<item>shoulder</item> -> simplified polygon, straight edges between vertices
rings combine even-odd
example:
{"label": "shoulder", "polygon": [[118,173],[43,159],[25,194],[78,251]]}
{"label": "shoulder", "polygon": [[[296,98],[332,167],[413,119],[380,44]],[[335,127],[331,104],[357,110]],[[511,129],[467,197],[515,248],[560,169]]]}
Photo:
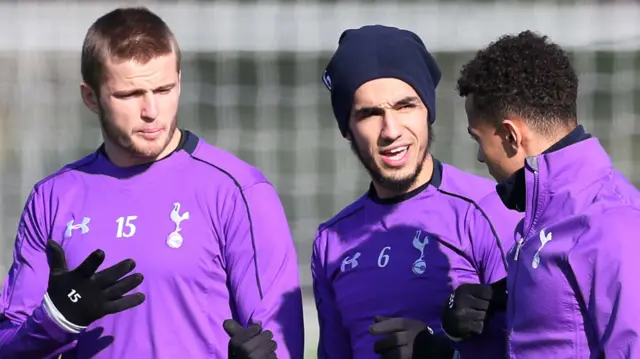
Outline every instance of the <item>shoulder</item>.
{"label": "shoulder", "polygon": [[358,226],[355,222],[360,222],[368,200],[367,194],[365,194],[346,207],[326,222],[321,223],[318,228],[313,244],[312,257],[312,267],[323,267],[336,260],[353,245],[351,239],[359,237],[356,232],[360,230],[362,226]]}
{"label": "shoulder", "polygon": [[442,180],[438,190],[453,197],[473,203],[478,203],[486,197],[496,193],[496,182],[492,180],[467,172],[447,164],[442,164]]}
{"label": "shoulder", "polygon": [[503,251],[507,251],[515,244],[515,229],[524,217],[522,213],[507,208],[500,198],[496,190],[496,182],[458,169],[452,166],[444,165],[443,172],[443,179],[440,192],[449,196],[458,203],[463,202],[464,210],[463,216],[464,227],[473,235],[472,247],[491,248],[480,244],[483,237],[494,241]]}
{"label": "shoulder", "polygon": [[226,183],[232,184],[240,190],[244,190],[254,185],[261,183],[270,183],[266,176],[256,167],[240,159],[234,154],[216,147],[199,138],[192,134],[188,134],[194,137],[197,142],[194,149],[190,153],[191,157],[196,161],[196,165],[203,167],[201,173],[205,172],[207,181],[213,181],[217,180]]}
{"label": "shoulder", "polygon": [[[605,241],[609,244],[616,242],[629,242],[631,237],[630,234],[637,233],[636,227],[640,220],[640,207],[631,205],[622,204],[599,209],[596,211],[588,211],[583,217],[583,229],[582,234],[578,236],[578,242],[601,242]],[[638,248],[640,248],[640,242],[633,240],[638,243]]]}
{"label": "shoulder", "polygon": [[33,192],[36,193],[49,193],[55,190],[62,191],[67,191],[79,187],[77,186],[82,180],[82,176],[87,175],[78,170],[90,166],[98,160],[99,156],[96,151],[76,161],[65,165],[55,172],[50,174],[39,181],[34,185]]}
{"label": "shoulder", "polygon": [[351,218],[359,213],[364,210],[365,204],[367,200],[367,194],[364,194],[358,199],[340,211],[330,219],[320,224],[318,228],[318,233],[335,230],[335,227],[340,225],[345,222],[350,222]]}
{"label": "shoulder", "polygon": [[620,173],[613,171],[606,181],[598,185],[598,189],[595,195],[588,197],[588,202],[578,214],[581,221],[582,232],[578,236],[578,242],[606,241],[612,243],[618,241],[628,242],[629,234],[637,232],[636,225],[640,220],[640,191],[634,186]]}
{"label": "shoulder", "polygon": [[443,194],[450,197],[454,201],[461,201],[468,204],[468,211],[475,215],[478,215],[487,219],[502,220],[517,222],[522,215],[517,212],[508,209],[503,203],[496,190],[496,182],[492,180],[470,173],[466,172],[447,164],[443,164],[442,182],[438,190]]}
{"label": "shoulder", "polygon": [[315,251],[321,248],[325,248],[330,240],[340,234],[342,228],[355,228],[355,226],[351,226],[352,222],[357,221],[359,215],[365,209],[365,205],[367,201],[367,194],[364,194],[358,199],[340,211],[330,219],[320,224],[317,230],[314,245]]}
{"label": "shoulder", "polygon": [[637,254],[640,250],[640,243],[634,234],[638,232],[636,228],[640,220],[640,207],[625,205],[620,205],[606,208],[597,212],[582,215],[581,229],[576,228],[579,232],[567,255],[568,264],[576,274],[579,280],[588,280],[593,276],[594,272],[603,271],[616,277],[621,271],[632,271],[637,272],[640,268],[640,262],[637,258]]}

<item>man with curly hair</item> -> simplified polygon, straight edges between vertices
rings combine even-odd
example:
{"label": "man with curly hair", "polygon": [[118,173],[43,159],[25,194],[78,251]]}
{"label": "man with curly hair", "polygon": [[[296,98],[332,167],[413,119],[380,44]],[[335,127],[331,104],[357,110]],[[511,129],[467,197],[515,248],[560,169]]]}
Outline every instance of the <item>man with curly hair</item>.
{"label": "man with curly hair", "polygon": [[[516,35],[504,36],[481,51],[462,69],[458,84],[459,95],[466,98],[469,135],[479,144],[478,161],[486,164],[491,175],[499,181],[497,189],[505,205],[526,214],[517,228],[517,244],[508,256],[507,295],[508,352],[511,358],[640,358],[640,290],[636,276],[640,269],[638,231],[628,225],[640,222],[640,193],[614,166],[599,141],[587,133],[577,122],[578,79],[566,53],[545,36],[526,31]],[[465,327],[464,320],[443,322],[446,333],[462,338],[474,333],[458,329]],[[456,318],[456,313],[475,309],[459,305],[455,292],[452,305],[444,313],[445,318]]]}

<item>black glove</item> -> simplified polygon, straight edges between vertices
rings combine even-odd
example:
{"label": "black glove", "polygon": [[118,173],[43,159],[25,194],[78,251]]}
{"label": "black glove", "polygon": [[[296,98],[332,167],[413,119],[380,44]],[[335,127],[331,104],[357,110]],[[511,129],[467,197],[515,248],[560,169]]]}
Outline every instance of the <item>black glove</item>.
{"label": "black glove", "polygon": [[261,325],[257,324],[253,324],[247,328],[242,327],[240,324],[230,319],[223,322],[223,328],[230,337],[228,349],[228,359],[277,359],[275,352],[277,346],[276,342],[272,340],[273,336],[272,332],[268,330],[263,331]]}
{"label": "black glove", "polygon": [[431,329],[425,324],[417,320],[402,318],[392,318],[377,316],[374,319],[375,323],[369,328],[370,335],[384,335],[383,338],[375,342],[373,351],[383,359],[411,359],[414,348],[414,342],[417,336],[422,332],[432,333]]}
{"label": "black glove", "polygon": [[135,261],[127,259],[97,273],[96,271],[106,258],[103,250],[97,250],[92,253],[77,267],[73,270],[68,270],[64,251],[59,244],[52,240],[48,240],[47,254],[50,270],[47,293],[51,302],[67,321],[77,326],[85,327],[107,315],[123,311],[141,304],[145,299],[144,294],[139,293],[123,296],[128,292],[137,287],[143,280],[142,274],[133,274],[121,279],[125,275],[131,272],[135,267]]}
{"label": "black glove", "polygon": [[441,321],[443,329],[448,336],[461,340],[473,335],[478,335],[482,333],[485,326],[495,312],[506,310],[507,299],[506,278],[489,285],[475,284],[463,284],[458,287],[450,297],[443,310]]}
{"label": "black glove", "polygon": [[414,341],[412,359],[453,359],[455,352],[451,345],[451,343],[448,339],[434,335],[433,331],[429,327],[423,331],[419,332]]}

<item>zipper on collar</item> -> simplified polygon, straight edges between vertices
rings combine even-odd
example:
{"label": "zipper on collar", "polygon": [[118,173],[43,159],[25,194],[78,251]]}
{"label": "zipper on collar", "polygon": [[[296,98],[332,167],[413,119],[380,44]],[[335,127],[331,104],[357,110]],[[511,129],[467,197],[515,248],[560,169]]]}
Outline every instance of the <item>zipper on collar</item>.
{"label": "zipper on collar", "polygon": [[[531,216],[527,228],[523,228],[521,237],[517,241],[514,259],[514,266],[508,269],[513,270],[513,285],[508,297],[511,309],[511,314],[509,320],[510,324],[508,330],[507,350],[513,355],[513,348],[511,344],[513,329],[515,314],[519,308],[516,308],[517,301],[516,298],[518,292],[517,287],[518,277],[520,264],[518,261],[520,253],[525,241],[526,241],[531,237],[537,218],[539,184],[538,161],[537,157],[528,157],[526,160],[525,171],[527,171],[527,164],[532,171],[534,178],[531,207],[529,209],[529,204],[526,205],[528,211],[530,209]],[[526,263],[521,264],[526,266]]]}
{"label": "zipper on collar", "polygon": [[530,167],[533,172],[534,181],[533,182],[532,198],[530,212],[531,213],[530,222],[527,227],[523,232],[523,238],[526,240],[531,237],[538,216],[537,211],[538,210],[539,184],[538,158],[534,156],[526,158],[526,164]]}
{"label": "zipper on collar", "polygon": [[514,257],[514,262],[517,262],[518,260],[521,248],[524,242],[524,237],[521,237],[517,242],[517,244]]}

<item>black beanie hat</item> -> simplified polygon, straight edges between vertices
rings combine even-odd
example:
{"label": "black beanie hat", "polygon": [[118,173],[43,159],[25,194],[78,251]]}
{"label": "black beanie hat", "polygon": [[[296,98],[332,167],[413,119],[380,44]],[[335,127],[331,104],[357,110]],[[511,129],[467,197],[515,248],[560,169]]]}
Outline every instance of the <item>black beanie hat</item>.
{"label": "black beanie hat", "polygon": [[354,92],[366,82],[381,78],[396,78],[403,81],[412,86],[428,109],[428,121],[432,124],[435,120],[435,90],[441,78],[441,72],[435,60],[427,50],[421,39],[413,32],[393,27],[378,25],[370,25],[355,29],[345,30],[340,37],[338,48],[323,73],[322,80],[331,93],[331,101],[335,117],[342,135],[346,137]]}

